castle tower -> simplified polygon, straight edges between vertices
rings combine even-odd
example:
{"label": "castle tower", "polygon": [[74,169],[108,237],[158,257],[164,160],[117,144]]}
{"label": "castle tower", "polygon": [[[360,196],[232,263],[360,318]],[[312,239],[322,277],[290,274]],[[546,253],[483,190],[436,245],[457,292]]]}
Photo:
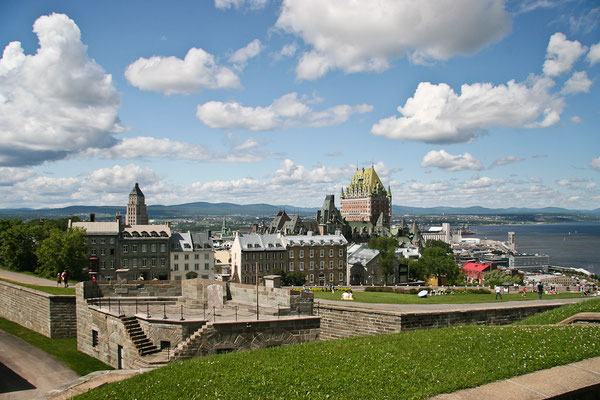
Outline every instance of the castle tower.
{"label": "castle tower", "polygon": [[373,167],[366,169],[357,170],[352,180],[346,190],[342,189],[341,202],[341,211],[342,217],[349,221],[362,221],[369,222],[375,226],[379,218],[381,214],[383,219],[379,222],[385,227],[390,228],[391,221],[392,201],[391,190],[385,188],[375,171]]}
{"label": "castle tower", "polygon": [[149,221],[146,209],[145,201],[145,197],[139,187],[138,183],[136,183],[135,186],[130,193],[127,207],[126,222],[127,225],[145,225],[149,224]]}

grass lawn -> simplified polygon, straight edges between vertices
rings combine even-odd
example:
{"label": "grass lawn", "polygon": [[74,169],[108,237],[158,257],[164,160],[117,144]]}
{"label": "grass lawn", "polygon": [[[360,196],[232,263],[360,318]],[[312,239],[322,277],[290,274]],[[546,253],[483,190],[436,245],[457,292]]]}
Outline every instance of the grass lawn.
{"label": "grass lawn", "polygon": [[[415,294],[405,294],[382,292],[354,292],[354,297],[356,302],[373,303],[404,304],[456,304],[479,303],[487,303],[513,301],[538,300],[538,293],[527,293],[525,297],[518,293],[503,294],[503,300],[495,300],[495,294],[486,294],[458,293],[454,295],[429,296],[426,298],[420,298]],[[316,302],[318,299],[337,300],[341,300],[342,292],[330,293],[332,292],[314,292]],[[543,299],[553,299],[576,298],[582,297],[582,293],[562,293],[554,295],[543,295]]]}
{"label": "grass lawn", "polygon": [[0,281],[2,281],[21,286],[29,288],[43,292],[56,295],[75,295],[75,287],[68,287],[66,288],[62,286],[59,287],[55,286],[44,286],[32,285],[13,281],[6,279],[0,278]]}
{"label": "grass lawn", "polygon": [[203,399],[207,398],[230,399],[320,399],[331,398],[372,399],[426,398],[442,393],[446,393],[600,355],[600,328],[571,326],[559,327],[493,327],[472,325],[466,326],[318,342],[225,354],[179,362],[124,381],[103,386],[77,398],[84,399]]}
{"label": "grass lawn", "polygon": [[113,368],[92,357],[77,351],[77,345],[76,338],[51,339],[8,320],[0,318],[0,329],[29,343],[52,355],[63,362],[79,375],[85,375],[95,371],[113,369]]}
{"label": "grass lawn", "polygon": [[571,316],[583,312],[600,312],[600,298],[592,298],[590,300],[563,306],[537,314],[515,323],[513,325],[540,325],[555,324],[562,321]]}

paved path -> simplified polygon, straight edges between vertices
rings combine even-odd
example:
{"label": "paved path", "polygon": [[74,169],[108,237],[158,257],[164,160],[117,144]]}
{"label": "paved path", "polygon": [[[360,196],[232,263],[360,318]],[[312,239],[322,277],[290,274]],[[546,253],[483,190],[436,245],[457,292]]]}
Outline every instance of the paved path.
{"label": "paved path", "polygon": [[13,399],[17,400],[35,398],[43,395],[47,392],[78,379],[79,375],[74,372],[63,363],[52,356],[20,339],[0,330],[0,400]]}
{"label": "paved path", "polygon": [[511,308],[527,306],[534,306],[555,304],[560,305],[570,304],[591,299],[597,297],[583,297],[579,298],[558,299],[548,300],[535,300],[517,301],[461,304],[394,304],[372,303],[364,303],[353,301],[343,301],[319,299],[314,300],[322,305],[331,305],[362,309],[394,312],[399,313],[432,312],[455,311],[469,311],[474,310],[497,309]]}
{"label": "paved path", "polygon": [[56,281],[51,280],[30,275],[6,270],[0,268],[0,278],[22,283],[33,285],[44,286],[57,286]]}

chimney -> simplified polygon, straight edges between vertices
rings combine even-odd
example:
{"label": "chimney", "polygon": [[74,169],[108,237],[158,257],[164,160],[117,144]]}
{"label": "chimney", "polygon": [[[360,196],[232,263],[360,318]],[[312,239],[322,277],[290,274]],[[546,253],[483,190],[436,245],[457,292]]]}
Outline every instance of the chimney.
{"label": "chimney", "polygon": [[95,215],[95,213],[90,213],[90,222],[96,222]]}

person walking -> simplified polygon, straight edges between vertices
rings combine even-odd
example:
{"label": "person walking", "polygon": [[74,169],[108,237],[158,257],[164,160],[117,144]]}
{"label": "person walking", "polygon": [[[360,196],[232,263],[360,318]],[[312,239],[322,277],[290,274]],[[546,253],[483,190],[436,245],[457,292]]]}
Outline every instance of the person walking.
{"label": "person walking", "polygon": [[502,290],[500,286],[498,284],[495,288],[496,297],[494,298],[497,300],[499,296],[501,301],[502,299]]}
{"label": "person walking", "polygon": [[62,277],[60,271],[57,275],[57,286],[60,286],[62,281]]}
{"label": "person walking", "polygon": [[542,299],[543,289],[543,284],[540,280],[537,284],[538,298],[541,299]]}
{"label": "person walking", "polygon": [[65,269],[62,274],[62,279],[64,283],[64,286],[65,288],[68,287],[68,273]]}

